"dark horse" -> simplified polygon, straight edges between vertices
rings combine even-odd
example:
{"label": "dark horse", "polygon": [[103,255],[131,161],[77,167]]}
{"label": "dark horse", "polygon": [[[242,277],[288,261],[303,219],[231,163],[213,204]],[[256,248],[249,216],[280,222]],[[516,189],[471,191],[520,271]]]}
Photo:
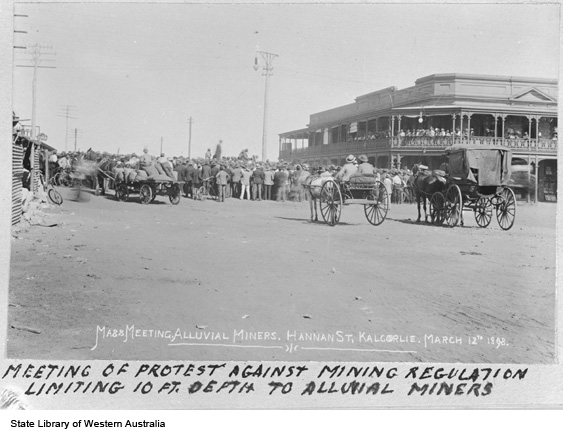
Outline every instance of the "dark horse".
{"label": "dark horse", "polygon": [[434,193],[443,191],[446,184],[445,173],[444,171],[437,171],[431,172],[425,169],[427,168],[420,165],[416,164],[413,167],[413,174],[408,181],[408,185],[412,187],[415,195],[417,206],[418,215],[417,222],[420,222],[421,218],[420,204],[422,200],[425,217],[425,221],[428,222],[428,216],[426,206],[426,201],[430,199]]}
{"label": "dark horse", "polygon": [[107,157],[101,155],[90,148],[84,155],[85,160],[90,163],[91,171],[87,178],[91,178],[92,186],[95,190],[97,195],[99,191],[103,195],[105,195],[106,187],[108,179],[111,176],[113,168],[116,163]]}

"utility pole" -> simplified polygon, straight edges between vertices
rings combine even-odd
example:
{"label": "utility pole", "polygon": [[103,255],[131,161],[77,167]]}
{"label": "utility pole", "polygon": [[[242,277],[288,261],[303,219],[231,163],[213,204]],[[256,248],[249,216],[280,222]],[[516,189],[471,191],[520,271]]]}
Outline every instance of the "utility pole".
{"label": "utility pole", "polygon": [[69,133],[68,120],[71,119],[78,119],[75,115],[76,106],[68,105],[65,106],[58,109],[63,111],[62,113],[58,114],[58,116],[66,118],[65,141],[65,152],[69,151],[68,150],[68,131]]}
{"label": "utility pole", "polygon": [[30,186],[32,191],[35,191],[34,182],[35,184],[35,156],[36,126],[36,112],[37,90],[37,70],[40,68],[57,68],[52,66],[42,66],[41,61],[52,61],[55,59],[42,59],[42,56],[53,55],[56,53],[42,51],[50,47],[41,46],[38,44],[34,44],[30,49],[28,54],[32,57],[26,60],[31,61],[32,65],[14,65],[17,67],[29,67],[33,68],[32,95],[32,115],[31,138],[31,145],[32,147],[30,155],[31,170],[30,173]]}
{"label": "utility pole", "polygon": [[191,159],[191,146],[192,130],[192,126],[193,120],[191,116],[190,117],[188,121],[189,125],[189,131],[188,150],[188,159]]}
{"label": "utility pole", "polygon": [[163,137],[161,137],[160,151],[160,155],[162,155],[163,147]]}
{"label": "utility pole", "polygon": [[[273,68],[272,64],[274,59],[279,55],[262,51],[257,51],[257,54],[260,54],[264,63],[262,75],[266,77],[265,82],[264,105],[263,129],[262,146],[262,161],[265,162],[266,160],[267,148],[267,108],[268,98],[269,78],[272,74]],[[258,57],[256,55],[254,66],[255,71],[259,70]]]}
{"label": "utility pole", "polygon": [[81,138],[82,136],[82,130],[80,130],[77,128],[75,128],[74,131],[74,150],[75,152],[78,151],[77,142],[78,138]]}

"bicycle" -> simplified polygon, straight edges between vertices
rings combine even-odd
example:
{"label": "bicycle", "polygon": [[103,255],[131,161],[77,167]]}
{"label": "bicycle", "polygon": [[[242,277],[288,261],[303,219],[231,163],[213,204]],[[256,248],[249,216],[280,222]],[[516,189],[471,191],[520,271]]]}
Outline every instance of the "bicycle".
{"label": "bicycle", "polygon": [[60,206],[63,202],[62,196],[55,188],[52,181],[53,179],[52,177],[49,181],[49,183],[45,183],[44,175],[40,171],[39,176],[40,184],[43,190],[46,194],[51,203],[55,204]]}
{"label": "bicycle", "polygon": [[60,168],[59,168],[55,174],[54,174],[50,180],[51,185],[63,186],[67,186],[65,187],[71,186],[72,182],[70,171],[66,169]]}
{"label": "bicycle", "polygon": [[205,201],[209,195],[210,196],[216,198],[218,197],[218,193],[214,184],[213,181],[215,177],[209,177],[205,179],[204,178],[202,186],[199,187],[196,193],[196,197],[198,200]]}

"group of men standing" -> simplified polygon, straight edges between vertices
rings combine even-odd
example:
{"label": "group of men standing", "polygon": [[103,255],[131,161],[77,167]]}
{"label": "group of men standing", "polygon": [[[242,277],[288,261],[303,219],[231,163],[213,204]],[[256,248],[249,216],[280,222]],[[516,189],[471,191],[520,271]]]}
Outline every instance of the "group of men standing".
{"label": "group of men standing", "polygon": [[184,192],[186,196],[196,199],[198,189],[204,184],[208,191],[216,194],[220,201],[227,197],[257,201],[266,200],[273,200],[274,190],[276,194],[276,200],[283,201],[287,199],[289,172],[285,166],[278,168],[268,164],[251,164],[239,162],[229,164],[224,161],[210,160],[206,159],[202,161],[178,161],[174,169],[178,174],[178,180],[184,182]]}

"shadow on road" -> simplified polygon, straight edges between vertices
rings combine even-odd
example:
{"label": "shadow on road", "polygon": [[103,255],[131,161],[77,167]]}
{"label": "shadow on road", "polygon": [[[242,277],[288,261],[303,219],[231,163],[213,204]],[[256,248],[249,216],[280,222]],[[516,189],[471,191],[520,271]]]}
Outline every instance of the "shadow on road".
{"label": "shadow on road", "polygon": [[415,221],[417,220],[405,219],[396,219],[387,217],[386,220],[389,221],[397,222],[405,224],[421,226],[428,226],[438,228],[446,228],[444,229],[455,228],[470,229],[481,228],[479,227],[468,226],[466,225],[462,226],[458,224],[458,225],[454,227],[450,227],[446,225],[442,224],[443,225],[437,225],[433,224],[430,222],[426,222],[422,220],[419,222]]}
{"label": "shadow on road", "polygon": [[[279,216],[275,216],[274,218],[278,219],[294,221],[298,221],[303,223],[306,224],[319,224],[328,226],[321,218],[317,221],[311,221],[310,219],[296,218],[283,217]],[[340,222],[335,226],[354,226],[358,224],[351,224],[344,222]]]}

